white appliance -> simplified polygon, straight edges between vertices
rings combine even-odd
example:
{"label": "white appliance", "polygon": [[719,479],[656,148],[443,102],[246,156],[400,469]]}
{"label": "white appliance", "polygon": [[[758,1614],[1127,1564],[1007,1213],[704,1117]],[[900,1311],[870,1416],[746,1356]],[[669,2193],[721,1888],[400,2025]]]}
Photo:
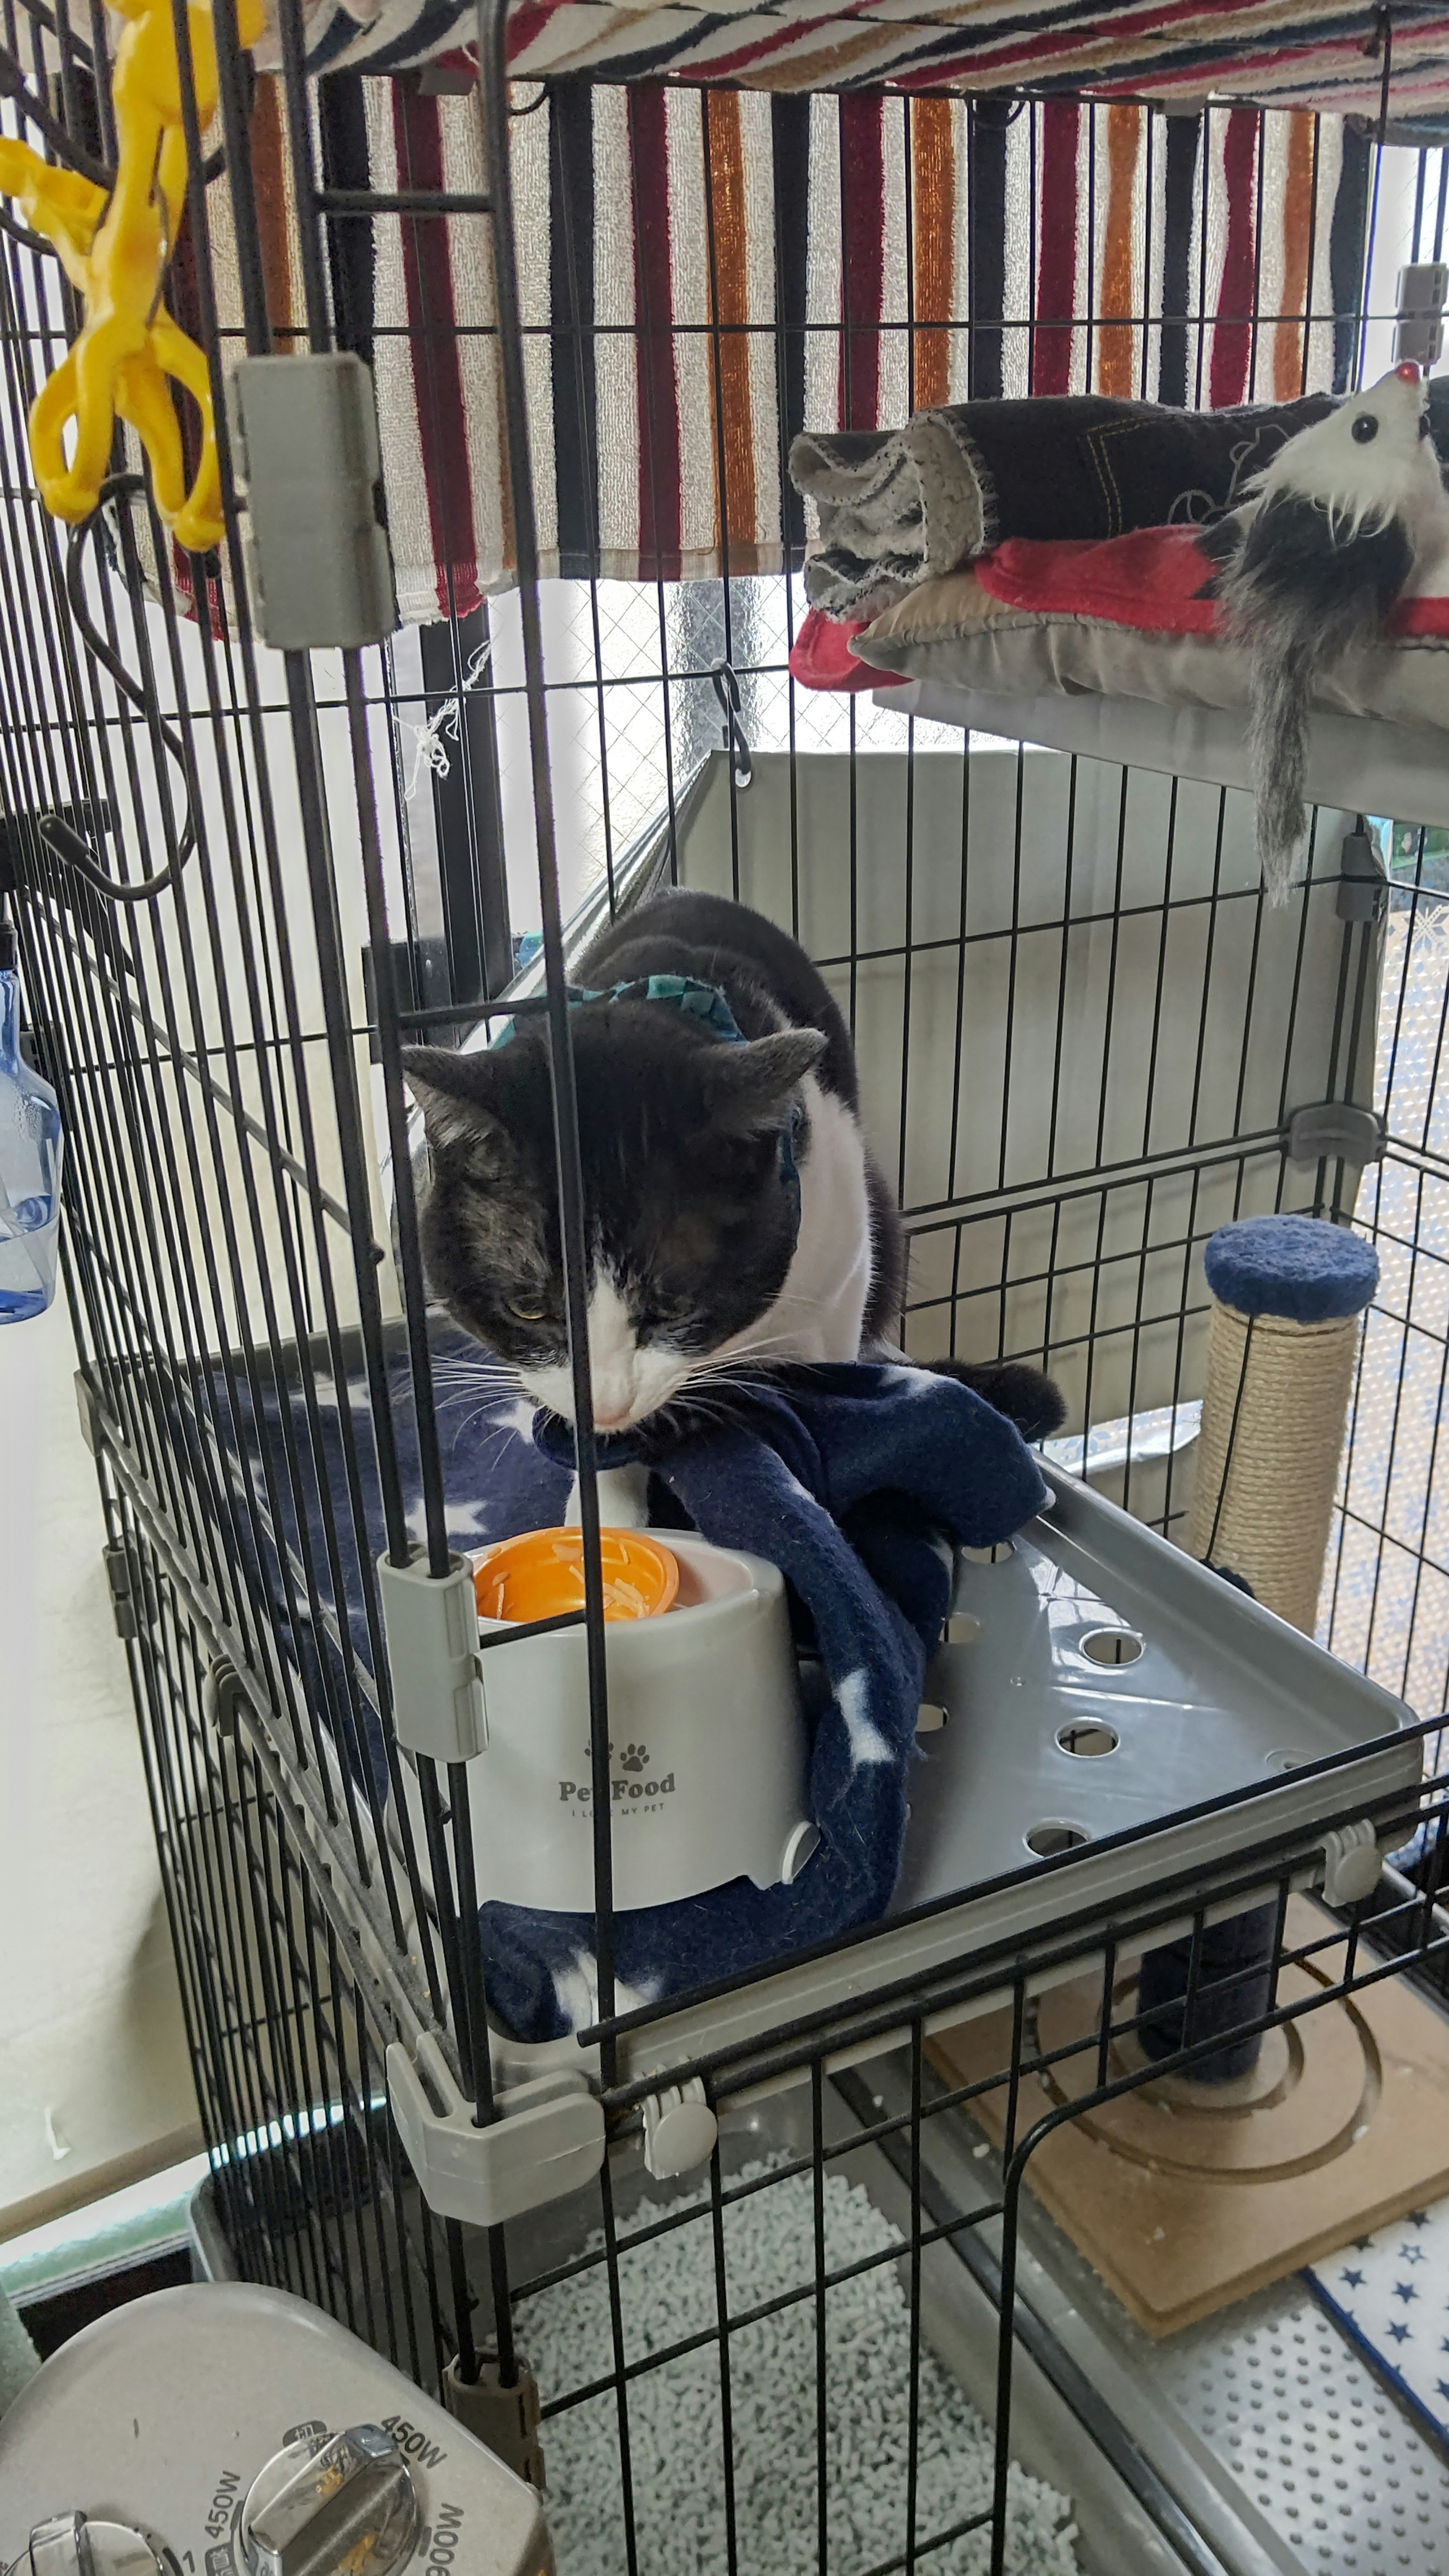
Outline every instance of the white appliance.
{"label": "white appliance", "polygon": [[552,2576],[554,2562],[537,2495],[426,2395],[329,2317],[285,2293],[249,2284],[207,2284],[159,2292],[109,2314],[60,2348],[0,2421],[0,2568],[12,2576],[385,2576],[410,2565],[418,2576]]}

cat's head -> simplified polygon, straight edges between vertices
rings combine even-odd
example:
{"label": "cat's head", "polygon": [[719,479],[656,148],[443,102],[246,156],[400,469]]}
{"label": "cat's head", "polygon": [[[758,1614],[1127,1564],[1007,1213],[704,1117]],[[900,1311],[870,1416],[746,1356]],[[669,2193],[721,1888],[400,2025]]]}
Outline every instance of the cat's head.
{"label": "cat's head", "polygon": [[[579,1118],[593,1407],[600,1431],[627,1430],[674,1397],[694,1369],[756,1324],[783,1287],[795,1246],[800,1213],[792,1150],[804,1150],[800,1083],[826,1045],[818,1031],[789,1029],[748,1042],[724,1042],[686,1014],[649,1001],[592,1002],[571,1014]],[[541,1021],[528,1019],[506,1044],[470,1054],[423,1048],[406,1051],[403,1070],[423,1115],[434,1175],[421,1222],[429,1286],[463,1327],[515,1370],[527,1394],[563,1417],[572,1418],[548,1048]]]}

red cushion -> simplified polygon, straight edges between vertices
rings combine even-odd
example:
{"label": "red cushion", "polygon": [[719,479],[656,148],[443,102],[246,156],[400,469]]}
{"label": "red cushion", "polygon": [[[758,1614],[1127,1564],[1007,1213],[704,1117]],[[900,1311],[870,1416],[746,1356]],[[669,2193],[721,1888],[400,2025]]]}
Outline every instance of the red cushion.
{"label": "red cushion", "polygon": [[871,620],[843,622],[827,618],[818,609],[810,609],[802,623],[789,656],[788,667],[793,678],[804,687],[824,691],[851,692],[906,684],[901,676],[876,670],[856,659],[849,650],[851,639],[863,633]]}
{"label": "red cushion", "polygon": [[[983,588],[1002,603],[1035,615],[1072,614],[1147,632],[1212,634],[1219,628],[1216,603],[1199,595],[1215,569],[1188,528],[1164,527],[1136,531],[1116,539],[1093,541],[1008,541],[973,567]],[[1433,595],[1402,602],[1391,619],[1392,632],[1404,635],[1449,635],[1449,596]]]}

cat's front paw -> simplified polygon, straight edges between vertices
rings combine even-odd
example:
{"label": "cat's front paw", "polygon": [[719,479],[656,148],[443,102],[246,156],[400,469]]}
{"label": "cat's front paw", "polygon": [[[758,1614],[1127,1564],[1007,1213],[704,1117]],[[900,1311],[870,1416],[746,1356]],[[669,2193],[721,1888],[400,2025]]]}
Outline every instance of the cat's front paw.
{"label": "cat's front paw", "polygon": [[934,1371],[969,1387],[1013,1423],[1028,1443],[1052,1437],[1066,1417],[1066,1404],[1058,1388],[1045,1372],[1027,1361],[1005,1360],[974,1364],[948,1359],[926,1364]]}

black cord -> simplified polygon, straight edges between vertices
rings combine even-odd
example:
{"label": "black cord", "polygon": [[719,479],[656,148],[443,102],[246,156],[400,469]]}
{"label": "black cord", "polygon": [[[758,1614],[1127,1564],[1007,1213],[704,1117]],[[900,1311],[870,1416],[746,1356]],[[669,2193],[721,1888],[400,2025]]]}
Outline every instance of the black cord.
{"label": "black cord", "polygon": [[145,495],[144,477],[133,473],[110,477],[102,487],[95,510],[71,531],[65,566],[65,586],[72,617],[85,644],[121,694],[154,727],[165,749],[182,771],[186,794],[186,817],[174,857],[158,874],[130,883],[117,881],[106,872],[89,846],[61,815],[37,816],[35,829],[48,848],[93,890],[107,900],[128,905],[151,900],[172,889],[195,847],[196,835],[187,753],[181,738],[156,709],[152,697],[130,673],[91,618],[84,590],[84,549],[108,504]]}
{"label": "black cord", "polygon": [[24,116],[41,132],[63,166],[108,190],[113,184],[111,176],[75,139],[30,90],[19,66],[5,48],[0,47],[0,96],[8,97],[20,107]]}
{"label": "black cord", "polygon": [[[29,88],[19,66],[6,48],[0,45],[0,95],[12,99],[46,139],[61,165],[106,190],[108,202],[115,183],[114,175],[92,157],[63,124],[56,120]],[[202,176],[206,186],[224,174],[227,166],[225,148],[218,146],[203,161]],[[54,245],[36,236],[22,233],[13,220],[0,217],[0,226],[24,239],[26,246],[54,251]],[[247,107],[249,116],[258,77],[250,53],[242,54],[243,77],[248,83]]]}
{"label": "black cord", "polygon": [[0,231],[12,238],[23,248],[33,253],[56,256],[56,246],[48,239],[34,231],[0,207]]}

